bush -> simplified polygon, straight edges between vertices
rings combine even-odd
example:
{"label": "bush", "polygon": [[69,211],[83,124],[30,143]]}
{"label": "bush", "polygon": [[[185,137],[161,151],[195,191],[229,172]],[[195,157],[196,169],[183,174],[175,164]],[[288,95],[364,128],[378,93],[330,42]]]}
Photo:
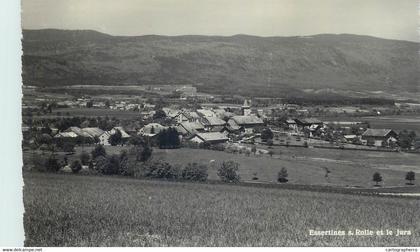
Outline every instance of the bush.
{"label": "bush", "polygon": [[413,181],[415,180],[415,173],[412,171],[410,171],[406,173],[406,175],[405,179],[410,182],[407,183],[407,184],[412,185],[413,185]]}
{"label": "bush", "polygon": [[213,144],[215,145],[211,145],[210,148],[211,150],[220,151],[224,151],[225,149],[225,144]]}
{"label": "bush", "polygon": [[32,161],[33,169],[40,172],[45,172],[46,170],[46,165],[45,167],[46,162],[46,158],[42,156],[38,155],[34,155],[32,159]]}
{"label": "bush", "polygon": [[80,161],[82,165],[88,165],[90,160],[90,156],[87,152],[83,151],[80,155]]}
{"label": "bush", "polygon": [[237,172],[239,168],[239,164],[233,161],[224,161],[219,168],[217,174],[223,182],[239,182],[240,178],[240,177]]}
{"label": "bush", "polygon": [[75,150],[75,144],[73,143],[65,142],[64,144],[63,142],[62,149],[65,152],[74,152]]}
{"label": "bush", "polygon": [[177,166],[173,166],[166,162],[158,161],[154,161],[156,162],[151,162],[145,163],[141,165],[141,173],[136,175],[139,176],[154,178],[167,179],[171,180],[180,178],[181,176],[181,172],[179,167]]}
{"label": "bush", "polygon": [[121,175],[128,176],[138,177],[142,177],[143,176],[141,171],[143,162],[141,163],[133,159],[127,159],[125,160],[121,160],[120,165],[120,171]]}
{"label": "bush", "polygon": [[60,170],[61,166],[57,158],[54,157],[56,156],[51,156],[46,160],[45,165],[45,167],[46,171],[51,172],[56,172]]}
{"label": "bush", "polygon": [[106,157],[106,151],[104,147],[105,146],[99,145],[98,146],[97,145],[93,151],[92,149],[91,156],[92,154],[92,159],[95,159],[100,156]]}
{"label": "bush", "polygon": [[113,146],[114,146],[118,145],[122,143],[122,136],[121,132],[117,129],[115,133],[110,136],[108,142]]}
{"label": "bush", "polygon": [[203,164],[194,163],[190,163],[183,169],[182,174],[182,179],[186,180],[199,181],[206,181],[208,176],[208,168],[207,166]]}
{"label": "bush", "polygon": [[71,163],[70,167],[73,173],[78,173],[82,168],[82,166],[79,160],[75,160]]}
{"label": "bush", "polygon": [[99,156],[95,158],[95,164],[96,162],[95,168],[98,172],[103,173],[107,170],[109,165],[109,161],[107,157],[103,156]]}
{"label": "bush", "polygon": [[373,179],[372,180],[377,183],[376,184],[375,186],[379,186],[379,182],[382,182],[383,180],[383,179],[380,173],[379,172],[375,172],[373,175]]}
{"label": "bush", "polygon": [[287,183],[288,181],[287,176],[288,178],[288,173],[286,168],[283,167],[278,174],[278,176],[277,181],[281,183]]}
{"label": "bush", "polygon": [[104,171],[103,169],[103,174],[108,175],[119,174],[120,170],[120,157],[117,155],[111,155],[113,156],[109,157],[108,165]]}
{"label": "bush", "polygon": [[136,145],[131,148],[130,151],[131,154],[135,155],[136,159],[136,161],[144,162],[148,161],[151,157],[153,152],[153,150],[150,145],[146,144],[142,144],[144,145]]}

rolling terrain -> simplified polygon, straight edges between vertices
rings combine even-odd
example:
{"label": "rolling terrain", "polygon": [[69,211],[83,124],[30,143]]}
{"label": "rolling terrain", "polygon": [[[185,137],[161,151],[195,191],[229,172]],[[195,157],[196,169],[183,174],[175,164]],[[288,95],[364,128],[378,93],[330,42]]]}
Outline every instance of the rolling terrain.
{"label": "rolling terrain", "polygon": [[198,86],[199,90],[214,93],[234,93],[267,96],[277,96],[301,94],[305,91],[328,93],[342,91],[353,91],[374,92],[378,90],[391,93],[406,92],[420,92],[419,77],[418,43],[405,41],[390,40],[371,37],[345,34],[335,35],[329,34],[301,37],[259,37],[244,35],[237,35],[229,37],[213,36],[179,36],[173,37],[152,35],[131,37],[114,36],[86,30],[74,31],[48,29],[50,30],[23,30],[23,80],[25,85],[46,86],[91,85],[192,84]]}

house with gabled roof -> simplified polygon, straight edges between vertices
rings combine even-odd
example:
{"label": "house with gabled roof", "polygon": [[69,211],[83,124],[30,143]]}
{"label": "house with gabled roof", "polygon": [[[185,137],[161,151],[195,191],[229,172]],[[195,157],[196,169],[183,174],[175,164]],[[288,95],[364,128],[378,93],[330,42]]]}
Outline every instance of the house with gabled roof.
{"label": "house with gabled roof", "polygon": [[101,135],[99,137],[100,144],[105,145],[110,145],[109,140],[109,139],[112,135],[116,134],[117,130],[121,133],[122,142],[123,144],[127,142],[131,136],[121,127],[115,127],[109,131],[106,131]]}
{"label": "house with gabled roof", "polygon": [[232,126],[238,125],[240,127],[249,128],[259,126],[263,126],[264,124],[263,120],[260,118],[254,115],[250,115],[246,116],[233,116],[228,122],[229,125]]}
{"label": "house with gabled roof", "polygon": [[204,132],[204,125],[203,125],[199,122],[192,122],[186,121],[188,122],[183,122],[177,125],[176,129],[178,132],[180,134],[185,136],[186,135],[193,135],[199,132]]}
{"label": "house with gabled roof", "polygon": [[225,134],[218,132],[201,132],[203,133],[198,133],[193,136],[190,140],[191,142],[200,143],[216,144],[223,143],[227,142],[229,139],[226,134]]}
{"label": "house with gabled roof", "polygon": [[367,141],[368,145],[378,146],[382,146],[384,142],[388,144],[391,142],[397,142],[398,134],[394,131],[391,129],[376,129],[368,128],[362,135],[362,140],[363,140]]}
{"label": "house with gabled roof", "polygon": [[210,131],[212,131],[213,128],[218,127],[222,127],[226,125],[226,121],[223,120],[217,117],[209,117],[203,116],[200,121],[203,126],[204,126],[205,130]]}
{"label": "house with gabled roof", "polygon": [[162,124],[156,123],[149,123],[139,130],[138,134],[144,136],[149,137],[153,137],[155,136],[165,129],[169,128],[161,125]]}

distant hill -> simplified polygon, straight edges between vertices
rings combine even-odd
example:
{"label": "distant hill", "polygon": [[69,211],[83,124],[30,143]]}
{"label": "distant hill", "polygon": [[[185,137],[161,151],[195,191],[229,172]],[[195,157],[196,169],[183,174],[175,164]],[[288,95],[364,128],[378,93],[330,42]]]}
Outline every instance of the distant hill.
{"label": "distant hill", "polygon": [[241,35],[227,37],[217,36],[136,36],[132,37],[112,36],[94,31],[84,30],[23,30],[23,84],[39,86],[82,85],[99,84],[105,85],[162,84],[193,84],[198,86],[200,90],[218,93],[226,92],[235,93],[270,95],[274,96],[306,89],[323,90],[377,91],[394,92],[420,92],[419,63],[419,43],[345,34],[335,35],[329,34],[301,37],[260,37]]}

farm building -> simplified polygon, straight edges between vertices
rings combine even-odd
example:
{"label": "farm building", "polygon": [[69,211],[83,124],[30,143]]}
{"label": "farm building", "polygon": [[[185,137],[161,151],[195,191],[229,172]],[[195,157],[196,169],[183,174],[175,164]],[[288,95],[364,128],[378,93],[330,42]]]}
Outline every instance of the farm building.
{"label": "farm building", "polygon": [[216,114],[212,111],[208,109],[197,109],[197,112],[200,116],[205,117],[216,117]]}
{"label": "farm building", "polygon": [[383,141],[384,142],[388,143],[392,142],[396,143],[398,134],[394,131],[390,129],[367,129],[362,135],[362,139],[366,141],[370,145],[378,146],[382,146]]}
{"label": "farm building", "polygon": [[65,132],[72,132],[76,134],[78,136],[88,138],[93,138],[93,136],[92,136],[88,133],[83,131],[81,128],[77,127],[71,127],[64,131]]}
{"label": "farm building", "polygon": [[168,128],[157,123],[151,123],[144,126],[144,127],[139,130],[138,134],[143,136],[152,137],[160,133],[163,130]]}
{"label": "farm building", "polygon": [[122,139],[122,143],[126,143],[130,137],[130,135],[121,127],[115,127],[109,131],[104,132],[103,134],[99,136],[99,140],[101,145],[110,145],[109,140],[109,138],[117,132],[117,130],[120,131]]}
{"label": "farm building", "polygon": [[228,122],[229,125],[233,128],[234,128],[234,126],[238,125],[239,127],[250,128],[258,126],[263,126],[264,124],[263,120],[258,117],[253,115],[248,115],[250,116],[233,116]]}
{"label": "farm building", "polygon": [[96,127],[92,127],[88,128],[82,128],[82,131],[88,134],[93,137],[98,137],[104,133],[105,132],[101,129]]}
{"label": "farm building", "polygon": [[57,134],[53,137],[57,139],[59,138],[64,139],[73,139],[78,137],[78,135],[76,133],[72,132],[61,132]]}
{"label": "farm building", "polygon": [[307,118],[305,119],[296,119],[294,120],[296,123],[298,127],[318,127],[323,125],[323,122],[315,118]]}
{"label": "farm building", "polygon": [[287,119],[286,121],[286,125],[287,125],[289,129],[297,131],[298,129],[296,121],[292,119]]}
{"label": "farm building", "polygon": [[196,143],[205,143],[214,144],[227,142],[229,139],[225,134],[218,132],[203,132],[205,133],[200,133],[194,134],[196,135],[189,140]]}
{"label": "farm building", "polygon": [[203,132],[204,131],[204,127],[201,123],[197,122],[181,122],[176,128],[179,134],[184,135],[193,135],[199,132]]}
{"label": "farm building", "polygon": [[205,129],[205,130],[209,131],[216,127],[222,127],[226,125],[226,122],[223,120],[217,117],[208,117],[204,116],[203,118],[202,116],[201,122],[203,125]]}

